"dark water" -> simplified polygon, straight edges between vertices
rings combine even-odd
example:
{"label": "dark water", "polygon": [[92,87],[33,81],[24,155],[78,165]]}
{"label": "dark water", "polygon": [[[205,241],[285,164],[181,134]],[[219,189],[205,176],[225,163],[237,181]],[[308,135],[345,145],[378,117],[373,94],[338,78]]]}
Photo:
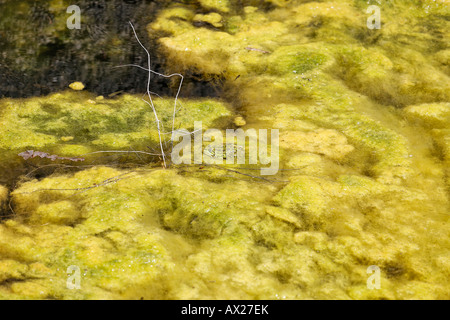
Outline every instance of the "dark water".
{"label": "dark water", "polygon": [[[65,22],[72,14],[66,12],[68,6],[75,4],[69,1],[62,1],[58,7],[52,6],[49,1],[11,0],[0,0],[0,97],[20,97],[39,96],[67,89],[68,85],[75,81],[82,81],[89,91],[106,96],[123,92],[145,92],[147,73],[136,68],[113,68],[125,64],[138,64],[146,67],[147,59],[145,52],[138,44],[133,35],[129,22],[133,23],[141,40],[151,53],[153,70],[163,72],[165,60],[158,52],[157,40],[149,38],[145,28],[154,18],[158,11],[167,6],[167,1],[132,0],[92,1],[83,0],[76,3],[81,9],[81,29],[68,29]],[[219,94],[216,86],[211,83],[195,79],[194,73],[188,86],[189,90],[184,90],[181,96],[215,96]],[[167,80],[154,78],[151,90],[161,95],[172,95],[175,89]]]}

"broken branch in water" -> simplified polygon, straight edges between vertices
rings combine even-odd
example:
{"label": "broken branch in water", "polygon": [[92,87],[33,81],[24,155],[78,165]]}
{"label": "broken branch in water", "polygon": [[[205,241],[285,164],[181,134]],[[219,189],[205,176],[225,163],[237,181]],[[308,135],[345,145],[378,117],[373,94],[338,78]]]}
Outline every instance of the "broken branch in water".
{"label": "broken branch in water", "polygon": [[37,157],[49,159],[53,161],[58,160],[67,160],[75,162],[80,161],[84,161],[85,159],[84,158],[68,157],[63,157],[56,155],[51,155],[48,153],[42,152],[40,151],[28,150],[17,155],[21,156],[24,160],[26,160]]}

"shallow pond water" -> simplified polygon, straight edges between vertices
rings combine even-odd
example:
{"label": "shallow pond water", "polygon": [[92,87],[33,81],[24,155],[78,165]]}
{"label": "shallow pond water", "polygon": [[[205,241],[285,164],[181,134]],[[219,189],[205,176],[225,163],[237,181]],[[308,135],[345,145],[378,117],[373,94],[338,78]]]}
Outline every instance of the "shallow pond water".
{"label": "shallow pond water", "polygon": [[[70,29],[69,1],[0,1],[5,18],[0,19],[1,75],[0,97],[0,299],[448,299],[450,260],[449,202],[450,188],[450,92],[449,5],[445,0],[363,1],[204,0],[180,1],[80,1],[80,29]],[[231,147],[233,161],[212,146],[228,146],[227,131],[249,137]],[[138,40],[150,51],[152,71],[148,96],[148,56]],[[241,150],[245,161],[236,164]],[[138,39],[128,21],[132,20]]]}

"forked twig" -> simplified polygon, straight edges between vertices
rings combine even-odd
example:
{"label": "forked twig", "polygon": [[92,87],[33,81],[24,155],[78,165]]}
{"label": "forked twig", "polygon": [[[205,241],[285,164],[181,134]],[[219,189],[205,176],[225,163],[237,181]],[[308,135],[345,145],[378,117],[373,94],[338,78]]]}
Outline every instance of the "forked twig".
{"label": "forked twig", "polygon": [[144,151],[140,151],[130,150],[132,151],[124,150],[105,150],[103,151],[96,151],[88,153],[81,155],[84,156],[93,154],[104,153],[129,153],[142,154],[155,156],[159,156],[160,154],[153,153],[149,153]]}
{"label": "forked twig", "polygon": [[[175,73],[168,75],[162,74],[157,72],[150,69],[145,68],[139,65],[133,64],[126,64],[124,65],[116,66],[113,68],[128,67],[136,67],[154,74],[165,78],[170,78],[174,76],[178,76],[181,78],[175,98],[174,108],[172,120],[172,131],[171,133],[173,138],[173,136],[175,128],[175,119],[177,108],[178,99],[184,79],[183,75],[179,73]],[[160,96],[152,92],[149,92],[156,95],[159,97]],[[173,139],[172,140],[172,150],[173,148]]]}
{"label": "forked twig", "polygon": [[[132,23],[130,20],[130,25],[132,29],[136,39],[140,46],[146,51],[147,57],[148,69],[145,68],[138,65],[132,65],[134,64],[119,66],[120,67],[131,66],[140,68],[148,71],[147,90],[147,94],[149,101],[141,99],[150,106],[154,114],[156,121],[157,127],[162,158],[163,158],[164,167],[166,168],[166,163],[165,158],[166,158],[162,142],[161,131],[161,122],[158,117],[151,95],[152,93],[150,90],[151,77],[152,73],[164,77],[169,78],[173,76],[180,76],[181,78],[180,84],[175,98],[175,102],[173,116],[172,127],[172,131],[174,131],[175,123],[175,118],[177,106],[177,102],[178,98],[181,88],[184,77],[180,74],[164,75],[155,71],[151,70],[151,57],[149,52],[146,48],[141,42]],[[173,149],[173,142],[172,147]]]}

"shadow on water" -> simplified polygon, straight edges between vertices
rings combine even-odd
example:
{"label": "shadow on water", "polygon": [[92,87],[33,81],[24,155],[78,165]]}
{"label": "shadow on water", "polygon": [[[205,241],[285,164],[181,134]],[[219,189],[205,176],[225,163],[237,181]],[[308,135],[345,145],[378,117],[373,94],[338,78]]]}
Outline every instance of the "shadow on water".
{"label": "shadow on water", "polygon": [[[146,27],[154,18],[158,11],[165,8],[167,1],[157,0],[118,0],[108,1],[104,0],[92,1],[84,0],[76,2],[81,10],[81,29],[68,29],[66,23],[71,14],[67,12],[67,7],[74,3],[65,0],[57,5],[44,1],[34,1],[26,0],[14,1],[0,0],[0,97],[9,97],[16,98],[45,95],[66,89],[71,82],[80,81],[85,84],[87,90],[105,96],[121,92],[136,93],[145,92],[147,74],[136,68],[113,68],[125,64],[137,64],[145,66],[147,61],[145,53],[132,36],[132,31],[128,22],[133,22],[140,37],[152,56],[152,69],[163,72],[164,58],[157,54],[157,41],[148,37]],[[218,96],[217,88],[210,82],[192,79],[189,85],[189,90],[182,91],[182,96]],[[173,95],[175,89],[170,86],[165,79],[155,77],[152,81],[152,90],[161,95]]]}

